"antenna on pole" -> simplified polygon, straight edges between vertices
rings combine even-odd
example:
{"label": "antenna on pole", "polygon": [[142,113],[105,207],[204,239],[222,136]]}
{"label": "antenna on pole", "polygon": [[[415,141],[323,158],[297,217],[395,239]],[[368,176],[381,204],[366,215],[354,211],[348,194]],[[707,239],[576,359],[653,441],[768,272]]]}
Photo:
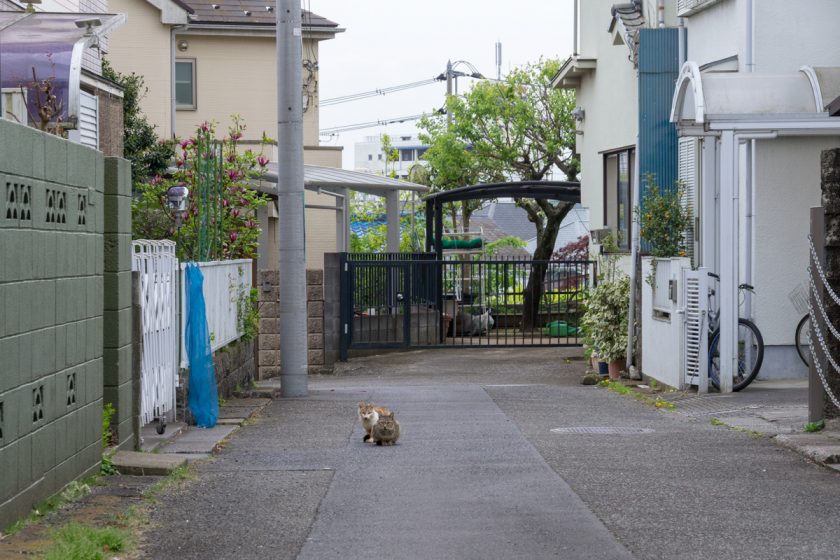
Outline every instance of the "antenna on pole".
{"label": "antenna on pole", "polygon": [[502,44],[499,40],[495,44],[495,60],[497,72],[497,80],[501,80],[502,53]]}

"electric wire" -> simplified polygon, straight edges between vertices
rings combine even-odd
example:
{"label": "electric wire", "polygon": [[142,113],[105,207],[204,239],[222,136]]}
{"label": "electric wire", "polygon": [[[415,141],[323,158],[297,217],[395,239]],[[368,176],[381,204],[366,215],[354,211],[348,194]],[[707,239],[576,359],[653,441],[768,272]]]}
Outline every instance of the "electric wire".
{"label": "electric wire", "polygon": [[319,133],[322,136],[329,136],[344,132],[379,126],[383,126],[391,124],[417,120],[421,119],[425,114],[418,114],[409,116],[378,120],[361,123],[352,124],[326,128],[320,130]]}
{"label": "electric wire", "polygon": [[321,100],[320,106],[328,106],[382,95],[428,85],[438,82],[438,78],[429,78],[431,79],[422,80],[405,84],[383,88],[378,88],[374,90],[352,94]]}

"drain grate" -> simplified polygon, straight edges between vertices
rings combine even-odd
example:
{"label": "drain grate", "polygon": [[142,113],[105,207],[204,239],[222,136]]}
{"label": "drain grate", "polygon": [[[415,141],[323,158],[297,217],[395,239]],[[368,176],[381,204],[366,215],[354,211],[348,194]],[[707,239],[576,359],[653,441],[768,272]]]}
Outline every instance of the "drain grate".
{"label": "drain grate", "polygon": [[559,427],[549,430],[553,433],[564,434],[642,434],[653,433],[654,429],[631,427]]}

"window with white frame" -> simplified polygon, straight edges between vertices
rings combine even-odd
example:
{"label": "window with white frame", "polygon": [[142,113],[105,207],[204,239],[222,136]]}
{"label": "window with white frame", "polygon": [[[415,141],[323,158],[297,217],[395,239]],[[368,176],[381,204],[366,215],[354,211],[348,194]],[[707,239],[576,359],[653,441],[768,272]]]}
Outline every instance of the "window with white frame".
{"label": "window with white frame", "polygon": [[175,79],[176,106],[180,109],[196,109],[196,65],[194,59],[179,59],[176,62]]}
{"label": "window with white frame", "polygon": [[632,201],[635,152],[635,148],[625,148],[604,154],[604,224],[612,233],[618,248],[623,251],[629,251],[630,246],[633,215],[632,214]]}

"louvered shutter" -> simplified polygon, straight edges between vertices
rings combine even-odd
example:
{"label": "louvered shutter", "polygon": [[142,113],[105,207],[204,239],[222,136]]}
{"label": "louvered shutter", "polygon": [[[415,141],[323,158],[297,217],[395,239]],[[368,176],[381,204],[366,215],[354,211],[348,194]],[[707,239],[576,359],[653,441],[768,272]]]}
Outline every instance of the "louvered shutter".
{"label": "louvered shutter", "polygon": [[698,212],[699,142],[696,138],[680,138],[678,153],[678,176],[682,186],[682,205],[688,210],[690,217],[689,224],[683,235],[683,239],[687,257],[691,258],[692,266],[696,266],[696,257],[699,253],[699,243],[696,228]]}
{"label": "louvered shutter", "polygon": [[95,149],[99,149],[99,131],[98,98],[83,91],[80,94],[80,107],[78,125],[78,142],[83,145],[91,147]]}

